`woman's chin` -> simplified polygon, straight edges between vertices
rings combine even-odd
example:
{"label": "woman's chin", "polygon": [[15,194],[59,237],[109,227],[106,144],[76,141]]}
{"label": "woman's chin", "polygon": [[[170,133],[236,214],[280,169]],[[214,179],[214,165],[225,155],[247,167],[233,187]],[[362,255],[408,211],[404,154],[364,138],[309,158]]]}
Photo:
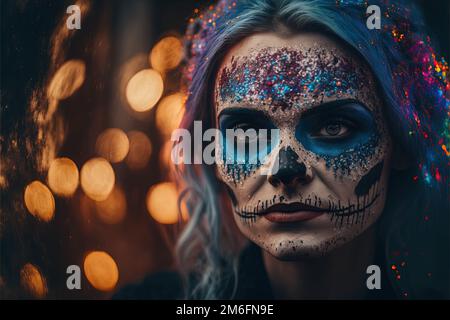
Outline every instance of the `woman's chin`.
{"label": "woman's chin", "polygon": [[311,241],[303,240],[298,238],[293,238],[283,237],[285,238],[275,237],[272,240],[270,236],[262,243],[255,243],[272,256],[280,260],[289,261],[311,258],[316,258],[326,256],[339,247],[343,245],[347,242],[346,239],[338,237],[319,237]]}
{"label": "woman's chin", "polygon": [[272,256],[280,260],[293,261],[308,258],[316,258],[326,256],[345,244],[350,242],[364,232],[366,228],[344,228],[337,229],[330,224],[323,223],[308,227],[304,226],[292,226],[274,227],[268,224],[264,221],[257,221],[251,226],[244,224],[239,224],[239,228],[245,236]]}

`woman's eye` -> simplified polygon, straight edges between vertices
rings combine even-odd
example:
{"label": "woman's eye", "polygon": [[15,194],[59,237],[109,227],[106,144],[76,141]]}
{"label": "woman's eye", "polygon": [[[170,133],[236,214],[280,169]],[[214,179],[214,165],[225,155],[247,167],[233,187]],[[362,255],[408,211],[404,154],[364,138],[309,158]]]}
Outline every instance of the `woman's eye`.
{"label": "woman's eye", "polygon": [[317,137],[330,138],[340,138],[348,136],[351,132],[352,127],[349,123],[342,121],[332,121],[334,122],[329,122],[325,125],[320,128],[315,136]]}
{"label": "woman's eye", "polygon": [[233,125],[231,129],[235,130],[240,129],[245,131],[253,128],[251,124],[247,123],[236,123],[238,124]]}
{"label": "woman's eye", "polygon": [[235,131],[236,138],[238,142],[251,143],[258,141],[262,144],[269,143],[272,139],[272,133],[271,128],[263,127],[262,125],[248,122],[242,123],[237,123],[230,126],[229,129]]}

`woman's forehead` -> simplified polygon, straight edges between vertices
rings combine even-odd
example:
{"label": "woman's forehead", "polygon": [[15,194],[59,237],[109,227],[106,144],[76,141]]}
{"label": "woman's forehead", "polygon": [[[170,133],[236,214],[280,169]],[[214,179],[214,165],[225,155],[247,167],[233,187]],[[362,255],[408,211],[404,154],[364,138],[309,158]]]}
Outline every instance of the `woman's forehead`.
{"label": "woman's forehead", "polygon": [[243,104],[249,107],[255,106],[268,105],[275,107],[279,106],[285,109],[298,108],[306,109],[322,103],[339,99],[352,99],[359,100],[367,105],[371,109],[376,109],[371,97],[376,89],[371,72],[367,65],[349,50],[344,49],[333,39],[317,33],[300,34],[290,37],[282,37],[272,33],[253,35],[245,39],[232,48],[223,62],[216,79],[215,98],[219,113],[225,107]]}

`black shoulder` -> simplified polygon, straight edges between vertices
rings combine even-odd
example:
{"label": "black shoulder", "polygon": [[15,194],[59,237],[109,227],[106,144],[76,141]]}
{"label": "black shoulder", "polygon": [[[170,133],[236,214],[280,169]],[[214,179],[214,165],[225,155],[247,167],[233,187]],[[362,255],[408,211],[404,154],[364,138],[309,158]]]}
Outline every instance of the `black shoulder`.
{"label": "black shoulder", "polygon": [[154,273],[148,276],[141,282],[134,284],[126,285],[113,295],[112,299],[117,300],[168,300],[181,299],[183,295],[182,281],[180,275],[175,272],[157,272],[159,273]]}

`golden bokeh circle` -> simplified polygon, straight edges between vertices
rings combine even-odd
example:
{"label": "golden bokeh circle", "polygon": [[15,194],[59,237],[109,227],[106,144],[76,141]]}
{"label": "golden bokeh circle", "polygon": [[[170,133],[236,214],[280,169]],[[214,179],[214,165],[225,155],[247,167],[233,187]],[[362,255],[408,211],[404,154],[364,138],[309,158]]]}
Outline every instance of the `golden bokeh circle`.
{"label": "golden bokeh circle", "polygon": [[125,194],[122,188],[115,186],[112,191],[109,195],[106,200],[102,201],[95,201],[96,211],[97,215],[101,221],[107,224],[116,224],[121,222],[125,218],[127,207],[127,202]]}
{"label": "golden bokeh circle", "polygon": [[84,272],[89,282],[92,286],[98,290],[103,291],[109,291],[113,290],[117,283],[119,278],[119,270],[117,265],[113,258],[107,253],[103,251],[92,251],[85,256],[84,263]]}
{"label": "golden bokeh circle", "polygon": [[48,222],[53,218],[55,209],[55,201],[53,195],[49,189],[46,185],[39,181],[34,181],[26,186],[24,194],[24,199],[25,205],[27,209],[32,215],[41,220]]}
{"label": "golden bokeh circle", "polygon": [[152,153],[152,145],[150,140],[147,135],[142,132],[138,131],[128,131],[128,136],[130,143],[129,151],[125,161],[129,168],[134,170],[138,170],[143,168],[147,165]]}
{"label": "golden bokeh circle", "polygon": [[[155,185],[150,188],[147,194],[146,201],[147,210],[154,219],[158,222],[162,224],[173,224],[178,222],[180,214],[178,206],[178,192],[175,184],[171,182],[163,182]],[[183,211],[183,218],[185,214]]]}
{"label": "golden bokeh circle", "polygon": [[159,72],[152,69],[145,69],[136,73],[129,81],[126,88],[126,97],[128,102],[132,109],[138,112],[142,112],[147,111],[153,107],[154,107],[161,97],[164,89],[163,80]]}
{"label": "golden bokeh circle", "polygon": [[23,267],[20,272],[20,282],[23,289],[29,294],[35,298],[41,299],[45,297],[48,291],[47,288],[46,281],[37,267],[30,263],[26,263]]}
{"label": "golden bokeh circle", "polygon": [[79,173],[78,169],[76,165],[72,160],[68,158],[62,157],[63,158],[58,158],[52,161],[49,169],[47,178],[48,184],[50,188],[55,194],[60,196],[67,197],[72,196],[75,192],[79,184]]}
{"label": "golden bokeh circle", "polygon": [[108,161],[103,158],[98,157],[88,160],[82,167],[80,176],[81,186],[86,195],[93,200],[97,201],[101,201],[106,200],[109,195],[113,189],[115,181],[114,171],[111,165]]}
{"label": "golden bokeh circle", "polygon": [[117,163],[122,161],[127,156],[129,149],[130,144],[128,137],[124,131],[120,129],[116,128],[109,128],[102,132],[98,137],[96,141],[96,152],[102,157],[106,159],[112,163]]}
{"label": "golden bokeh circle", "polygon": [[169,137],[172,133],[172,131],[179,127],[184,114],[184,105],[186,98],[185,94],[180,93],[176,93],[164,97],[158,105],[156,112],[156,123],[157,127],[164,137]]}
{"label": "golden bokeh circle", "polygon": [[173,36],[169,36],[162,39],[155,45],[151,51],[150,56],[150,62],[152,67],[156,70],[162,73],[175,68],[178,66],[183,58],[183,46],[182,41],[178,38]]}

